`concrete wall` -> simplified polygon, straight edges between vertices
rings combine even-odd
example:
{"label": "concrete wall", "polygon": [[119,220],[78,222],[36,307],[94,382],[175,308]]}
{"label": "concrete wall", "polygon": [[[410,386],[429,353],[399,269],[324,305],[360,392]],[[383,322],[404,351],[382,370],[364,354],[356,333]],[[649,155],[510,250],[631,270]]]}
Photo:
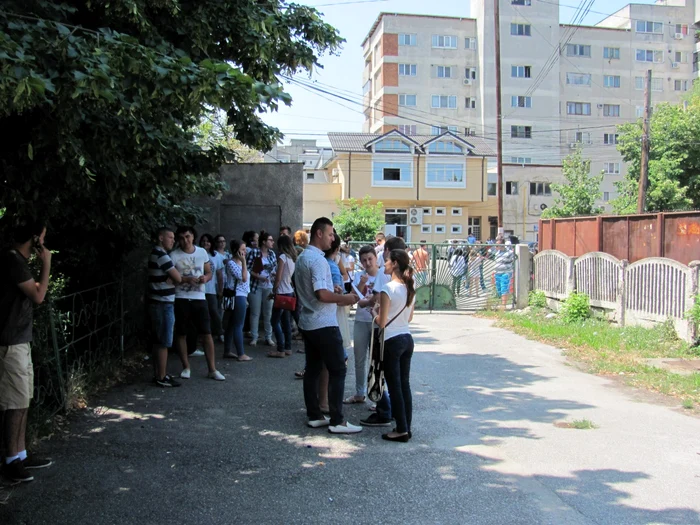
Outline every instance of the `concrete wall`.
{"label": "concrete wall", "polygon": [[303,222],[303,165],[299,163],[255,163],[251,164],[233,164],[222,166],[219,173],[229,189],[218,199],[198,199],[194,203],[205,208],[205,222],[196,226],[198,233],[224,234],[228,241],[241,238],[243,232],[247,230],[259,231],[265,229],[277,237],[281,225],[290,225],[292,230],[301,229]]}

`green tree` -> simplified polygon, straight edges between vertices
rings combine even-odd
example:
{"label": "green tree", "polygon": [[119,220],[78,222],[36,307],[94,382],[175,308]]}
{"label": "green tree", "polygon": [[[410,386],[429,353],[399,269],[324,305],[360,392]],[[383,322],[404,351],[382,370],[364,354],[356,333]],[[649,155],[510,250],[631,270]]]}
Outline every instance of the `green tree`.
{"label": "green tree", "polygon": [[263,161],[262,153],[245,145],[235,138],[235,133],[232,126],[228,124],[225,114],[220,111],[212,111],[205,115],[195,130],[195,142],[205,150],[220,147],[224,148],[226,153],[226,157],[229,162],[248,163],[255,163]]}
{"label": "green tree", "polygon": [[[676,105],[662,104],[655,106],[650,122],[649,184],[645,206],[647,211],[667,211],[691,209],[700,206],[700,137],[700,84],[695,83],[694,89],[685,102]],[[636,213],[636,203],[641,162],[642,119],[618,127],[619,137],[618,149],[627,164],[627,172],[623,181],[617,184],[619,197],[613,201],[613,209],[619,213]]]}
{"label": "green tree", "polygon": [[583,158],[582,151],[579,146],[574,152],[564,158],[562,168],[563,175],[566,180],[565,184],[552,184],[552,189],[557,195],[554,200],[554,205],[543,212],[542,218],[574,217],[595,215],[602,212],[602,208],[595,204],[601,197],[600,185],[603,179],[603,174],[595,175],[590,175],[590,160]]}
{"label": "green tree", "polygon": [[369,196],[365,196],[362,201],[352,198],[345,202],[337,201],[341,211],[333,218],[334,225],[342,239],[349,237],[356,241],[368,241],[373,240],[375,235],[378,231],[382,231],[385,224],[385,220],[383,210],[383,204],[379,202],[372,204]]}
{"label": "green tree", "polygon": [[[217,171],[228,155],[224,145],[204,146],[195,140],[197,126],[210,111],[223,111],[237,140],[246,146],[263,151],[269,149],[281,135],[278,130],[263,123],[259,115],[292,101],[277,78],[318,67],[321,54],[337,52],[342,42],[335,29],[323,22],[314,8],[273,0],[200,0],[192,3],[173,0],[129,0],[56,2],[47,0],[4,0],[0,13],[0,128],[7,131],[0,146],[0,205],[13,221],[45,213],[53,223],[49,246],[63,250],[57,262],[81,267],[83,273],[106,273],[105,261],[117,263],[118,259],[159,224],[193,220],[198,210],[184,203],[193,196],[214,194],[221,189]],[[98,252],[110,256],[95,264]]]}

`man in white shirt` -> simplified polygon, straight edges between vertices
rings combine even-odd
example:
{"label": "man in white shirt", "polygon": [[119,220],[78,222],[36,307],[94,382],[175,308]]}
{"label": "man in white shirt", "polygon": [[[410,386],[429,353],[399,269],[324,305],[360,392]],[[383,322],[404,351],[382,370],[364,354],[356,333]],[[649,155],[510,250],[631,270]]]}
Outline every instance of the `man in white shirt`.
{"label": "man in white shirt", "polygon": [[[311,229],[309,246],[301,253],[296,263],[294,278],[300,309],[299,327],[302,331],[305,344],[306,370],[304,377],[304,396],[309,420],[307,424],[313,428],[329,426],[329,433],[346,434],[361,432],[362,428],[348,423],[343,416],[343,393],[346,370],[343,343],[337,320],[337,306],[349,306],[359,301],[356,294],[335,293],[329,265],[325,258],[324,251],[329,249],[334,239],[333,223],[323,216],[314,222]],[[324,363],[329,373],[329,390],[328,394],[330,415],[330,420],[322,414],[319,403],[318,380]]]}
{"label": "man in white shirt", "polygon": [[203,248],[193,245],[196,233],[192,226],[180,226],[175,233],[180,246],[171,252],[170,257],[173,264],[181,276],[181,282],[175,286],[175,327],[178,338],[178,348],[183,367],[180,377],[184,379],[189,379],[191,374],[187,352],[186,340],[189,323],[193,323],[202,338],[209,372],[208,377],[222,382],[226,378],[216,370],[214,352],[214,344],[212,336],[208,305],[205,296],[205,284],[212,279],[212,272],[209,255]]}

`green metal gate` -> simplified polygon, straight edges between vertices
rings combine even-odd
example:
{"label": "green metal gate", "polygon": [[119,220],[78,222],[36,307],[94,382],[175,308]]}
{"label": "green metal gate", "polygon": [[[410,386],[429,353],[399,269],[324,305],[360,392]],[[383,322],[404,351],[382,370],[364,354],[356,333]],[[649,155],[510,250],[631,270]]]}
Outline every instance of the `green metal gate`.
{"label": "green metal gate", "polygon": [[[407,243],[407,248],[411,256],[416,286],[416,310],[451,311],[457,310],[472,311],[489,309],[504,305],[510,308],[514,303],[515,247],[510,245],[454,243],[424,244]],[[361,247],[368,244],[374,246],[374,243],[351,242],[352,249],[358,254]],[[356,271],[361,269],[360,258],[356,256]],[[504,261],[511,261],[509,270],[504,270]],[[507,252],[510,256],[504,257],[501,252]],[[427,257],[423,257],[423,249],[427,253]]]}

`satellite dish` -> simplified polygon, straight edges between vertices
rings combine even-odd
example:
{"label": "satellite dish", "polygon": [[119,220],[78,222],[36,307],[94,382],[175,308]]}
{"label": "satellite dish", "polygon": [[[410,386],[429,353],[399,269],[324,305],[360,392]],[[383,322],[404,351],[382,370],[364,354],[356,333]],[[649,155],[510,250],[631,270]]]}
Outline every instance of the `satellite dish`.
{"label": "satellite dish", "polygon": [[545,210],[549,207],[544,203],[540,205],[540,210],[544,211]]}

